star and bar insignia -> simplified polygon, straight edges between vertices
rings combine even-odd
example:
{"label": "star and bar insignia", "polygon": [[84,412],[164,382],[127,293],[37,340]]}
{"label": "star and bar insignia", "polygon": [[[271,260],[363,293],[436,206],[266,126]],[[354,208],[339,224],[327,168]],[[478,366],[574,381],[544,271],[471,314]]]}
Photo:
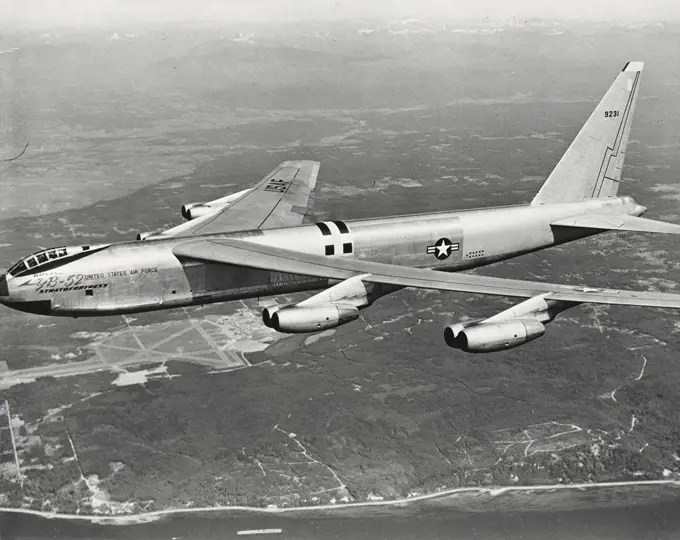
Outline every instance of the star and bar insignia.
{"label": "star and bar insignia", "polygon": [[453,243],[447,238],[440,238],[435,244],[431,246],[427,246],[427,254],[434,254],[437,259],[443,260],[449,257],[452,252],[459,250],[459,243]]}

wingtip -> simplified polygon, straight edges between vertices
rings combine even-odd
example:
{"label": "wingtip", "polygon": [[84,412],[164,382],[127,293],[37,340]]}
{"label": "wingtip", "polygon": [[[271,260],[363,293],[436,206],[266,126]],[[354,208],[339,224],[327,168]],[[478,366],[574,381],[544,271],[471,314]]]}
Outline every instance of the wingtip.
{"label": "wingtip", "polygon": [[644,66],[644,62],[642,61],[630,61],[632,62],[627,62],[622,70],[624,72],[639,72],[643,70]]}

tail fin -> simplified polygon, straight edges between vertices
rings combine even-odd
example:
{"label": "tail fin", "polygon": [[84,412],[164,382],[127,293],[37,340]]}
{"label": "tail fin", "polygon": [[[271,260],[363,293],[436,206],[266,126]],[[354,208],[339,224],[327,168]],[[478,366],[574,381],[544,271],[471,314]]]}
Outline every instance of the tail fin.
{"label": "tail fin", "polygon": [[604,198],[616,195],[619,184],[639,86],[640,73],[643,68],[644,62],[629,62],[625,66],[547,179],[533,200],[532,205],[538,205],[565,202],[573,202],[595,198]]}

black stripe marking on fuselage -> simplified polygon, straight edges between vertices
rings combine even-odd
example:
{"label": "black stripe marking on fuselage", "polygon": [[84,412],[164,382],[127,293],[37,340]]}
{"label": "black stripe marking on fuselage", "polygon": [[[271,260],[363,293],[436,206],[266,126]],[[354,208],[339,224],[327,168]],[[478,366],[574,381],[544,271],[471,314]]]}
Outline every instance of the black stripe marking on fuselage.
{"label": "black stripe marking on fuselage", "polygon": [[344,222],[338,220],[334,221],[333,222],[338,228],[341,234],[348,234],[349,230],[347,226]]}
{"label": "black stripe marking on fuselage", "polygon": [[330,228],[326,224],[322,222],[317,222],[319,223],[315,223],[320,230],[323,236],[330,236],[331,234]]}

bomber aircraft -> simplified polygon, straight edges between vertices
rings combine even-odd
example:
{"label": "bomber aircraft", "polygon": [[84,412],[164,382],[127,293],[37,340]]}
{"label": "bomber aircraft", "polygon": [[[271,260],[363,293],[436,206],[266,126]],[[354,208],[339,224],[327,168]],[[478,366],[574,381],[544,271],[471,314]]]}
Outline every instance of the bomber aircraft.
{"label": "bomber aircraft", "polygon": [[294,305],[264,308],[263,324],[285,333],[317,332],[356,320],[361,311],[384,295],[409,287],[525,298],[521,303],[489,318],[458,322],[444,328],[445,343],[466,352],[488,352],[512,348],[544,335],[546,325],[559,313],[582,302],[680,309],[680,295],[507,279],[457,273],[608,231],[639,231],[680,234],[680,225],[641,218],[647,209],[628,196],[617,196],[643,65],[642,61],[627,63],[530,204],[470,210],[429,213],[380,218],[302,223],[320,168],[316,161],[285,161],[253,187],[213,201],[183,205],[181,214],[188,222],[164,231],[140,234],[135,241],[45,249],[19,260],[0,279],[0,302],[12,308],[36,314],[78,317],[123,314],[322,289],[318,293]]}

